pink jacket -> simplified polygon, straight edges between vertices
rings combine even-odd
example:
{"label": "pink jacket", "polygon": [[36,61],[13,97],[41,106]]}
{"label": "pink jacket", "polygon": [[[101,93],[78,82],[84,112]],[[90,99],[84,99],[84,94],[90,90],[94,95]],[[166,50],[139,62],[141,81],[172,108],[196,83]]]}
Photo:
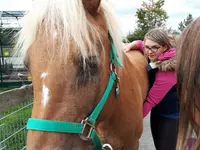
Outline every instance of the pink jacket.
{"label": "pink jacket", "polygon": [[[161,71],[159,70],[156,74],[154,83],[149,92],[147,96],[146,100],[143,105],[143,117],[147,116],[147,115],[151,110],[154,107],[162,101],[162,100],[169,91],[176,83],[176,76],[175,71]],[[171,48],[170,50],[160,55],[158,58],[159,61],[167,60],[171,58],[175,55],[176,51],[176,49],[175,48]],[[143,45],[144,45],[142,41],[138,41],[139,46],[141,51],[143,52]]]}

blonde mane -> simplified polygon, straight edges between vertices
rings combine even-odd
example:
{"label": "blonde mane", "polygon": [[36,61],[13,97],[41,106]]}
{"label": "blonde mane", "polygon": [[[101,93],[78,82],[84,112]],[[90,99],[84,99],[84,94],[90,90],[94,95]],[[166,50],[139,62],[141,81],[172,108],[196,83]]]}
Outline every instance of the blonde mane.
{"label": "blonde mane", "polygon": [[[69,45],[68,42],[73,39],[76,43],[78,48],[77,48],[80,52],[84,59],[88,57],[90,53],[96,53],[96,44],[95,44],[97,40],[101,41],[100,31],[92,23],[88,21],[85,10],[83,5],[82,0],[34,0],[32,10],[30,10],[24,18],[24,24],[19,34],[19,38],[17,43],[16,50],[17,55],[21,57],[21,58],[25,56],[27,51],[33,42],[36,40],[37,34],[41,28],[42,25],[46,32],[52,31],[50,33],[50,39],[54,39],[55,35],[55,30],[58,36],[58,40],[63,44],[61,46],[66,52],[67,55],[70,48],[65,45]],[[117,53],[122,61],[122,43],[121,39],[122,35],[120,31],[117,23],[113,14],[110,10],[107,0],[102,1],[100,6],[103,11],[107,21],[108,30],[110,34],[113,39],[115,47],[116,47]],[[91,35],[94,40],[95,41],[91,41]]]}

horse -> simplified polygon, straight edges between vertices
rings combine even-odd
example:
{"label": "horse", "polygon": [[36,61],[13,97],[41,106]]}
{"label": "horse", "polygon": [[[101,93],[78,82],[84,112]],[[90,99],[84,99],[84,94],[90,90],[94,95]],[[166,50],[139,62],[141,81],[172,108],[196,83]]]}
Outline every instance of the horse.
{"label": "horse", "polygon": [[34,0],[32,9],[28,12],[24,18],[24,24],[19,34],[19,38],[17,44],[17,54],[24,59],[24,64],[28,69],[31,74],[33,86],[34,98],[34,102],[31,117],[28,121],[27,126],[28,131],[27,138],[27,150],[33,150],[40,149],[47,150],[51,149],[60,150],[68,149],[73,150],[82,150],[95,149],[100,150],[104,149],[125,150],[136,150],[139,146],[139,139],[142,133],[143,127],[143,123],[142,106],[147,94],[148,86],[148,80],[146,68],[147,62],[144,56],[138,51],[123,52],[122,39],[118,24],[110,6],[107,1],[95,0]]}
{"label": "horse", "polygon": [[199,91],[200,85],[200,72],[199,68],[200,64],[199,58],[200,46],[199,42],[200,34],[200,17],[197,18],[185,28],[183,32],[179,38],[177,50],[177,70],[176,68],[177,80],[178,94],[180,98],[180,112],[179,131],[177,145],[177,150],[183,150],[187,149],[192,150],[200,150],[200,135],[199,137],[200,115]]}

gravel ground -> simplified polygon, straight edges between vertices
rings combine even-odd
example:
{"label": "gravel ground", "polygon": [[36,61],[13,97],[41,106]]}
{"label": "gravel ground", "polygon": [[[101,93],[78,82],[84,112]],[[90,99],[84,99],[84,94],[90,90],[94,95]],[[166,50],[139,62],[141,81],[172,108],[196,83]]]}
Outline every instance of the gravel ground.
{"label": "gravel ground", "polygon": [[139,150],[156,150],[154,146],[152,137],[150,127],[150,116],[149,114],[146,118],[145,116],[144,123],[144,127],[142,137],[140,139],[140,143]]}

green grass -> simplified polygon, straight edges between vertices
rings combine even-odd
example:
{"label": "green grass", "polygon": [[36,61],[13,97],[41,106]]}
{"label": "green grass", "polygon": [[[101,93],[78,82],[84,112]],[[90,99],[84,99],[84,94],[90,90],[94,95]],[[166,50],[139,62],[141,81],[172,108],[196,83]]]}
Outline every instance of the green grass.
{"label": "green grass", "polygon": [[18,87],[6,87],[4,88],[0,88],[0,92],[2,92],[16,88]]}
{"label": "green grass", "polygon": [[[20,109],[27,105],[32,103],[32,99],[28,101],[10,108],[2,112],[0,112],[0,142],[4,140],[19,130],[25,126],[26,126],[27,120],[30,116],[31,115],[32,105],[29,106],[3,119],[2,118],[10,114],[11,113]],[[26,136],[27,132],[26,127],[25,129],[21,131],[15,135],[5,142],[0,145],[2,147],[6,146],[6,149],[11,150],[19,150],[23,148],[26,144]],[[0,88],[0,92],[12,89],[13,87],[11,88]],[[1,150],[1,147],[0,148]]]}

